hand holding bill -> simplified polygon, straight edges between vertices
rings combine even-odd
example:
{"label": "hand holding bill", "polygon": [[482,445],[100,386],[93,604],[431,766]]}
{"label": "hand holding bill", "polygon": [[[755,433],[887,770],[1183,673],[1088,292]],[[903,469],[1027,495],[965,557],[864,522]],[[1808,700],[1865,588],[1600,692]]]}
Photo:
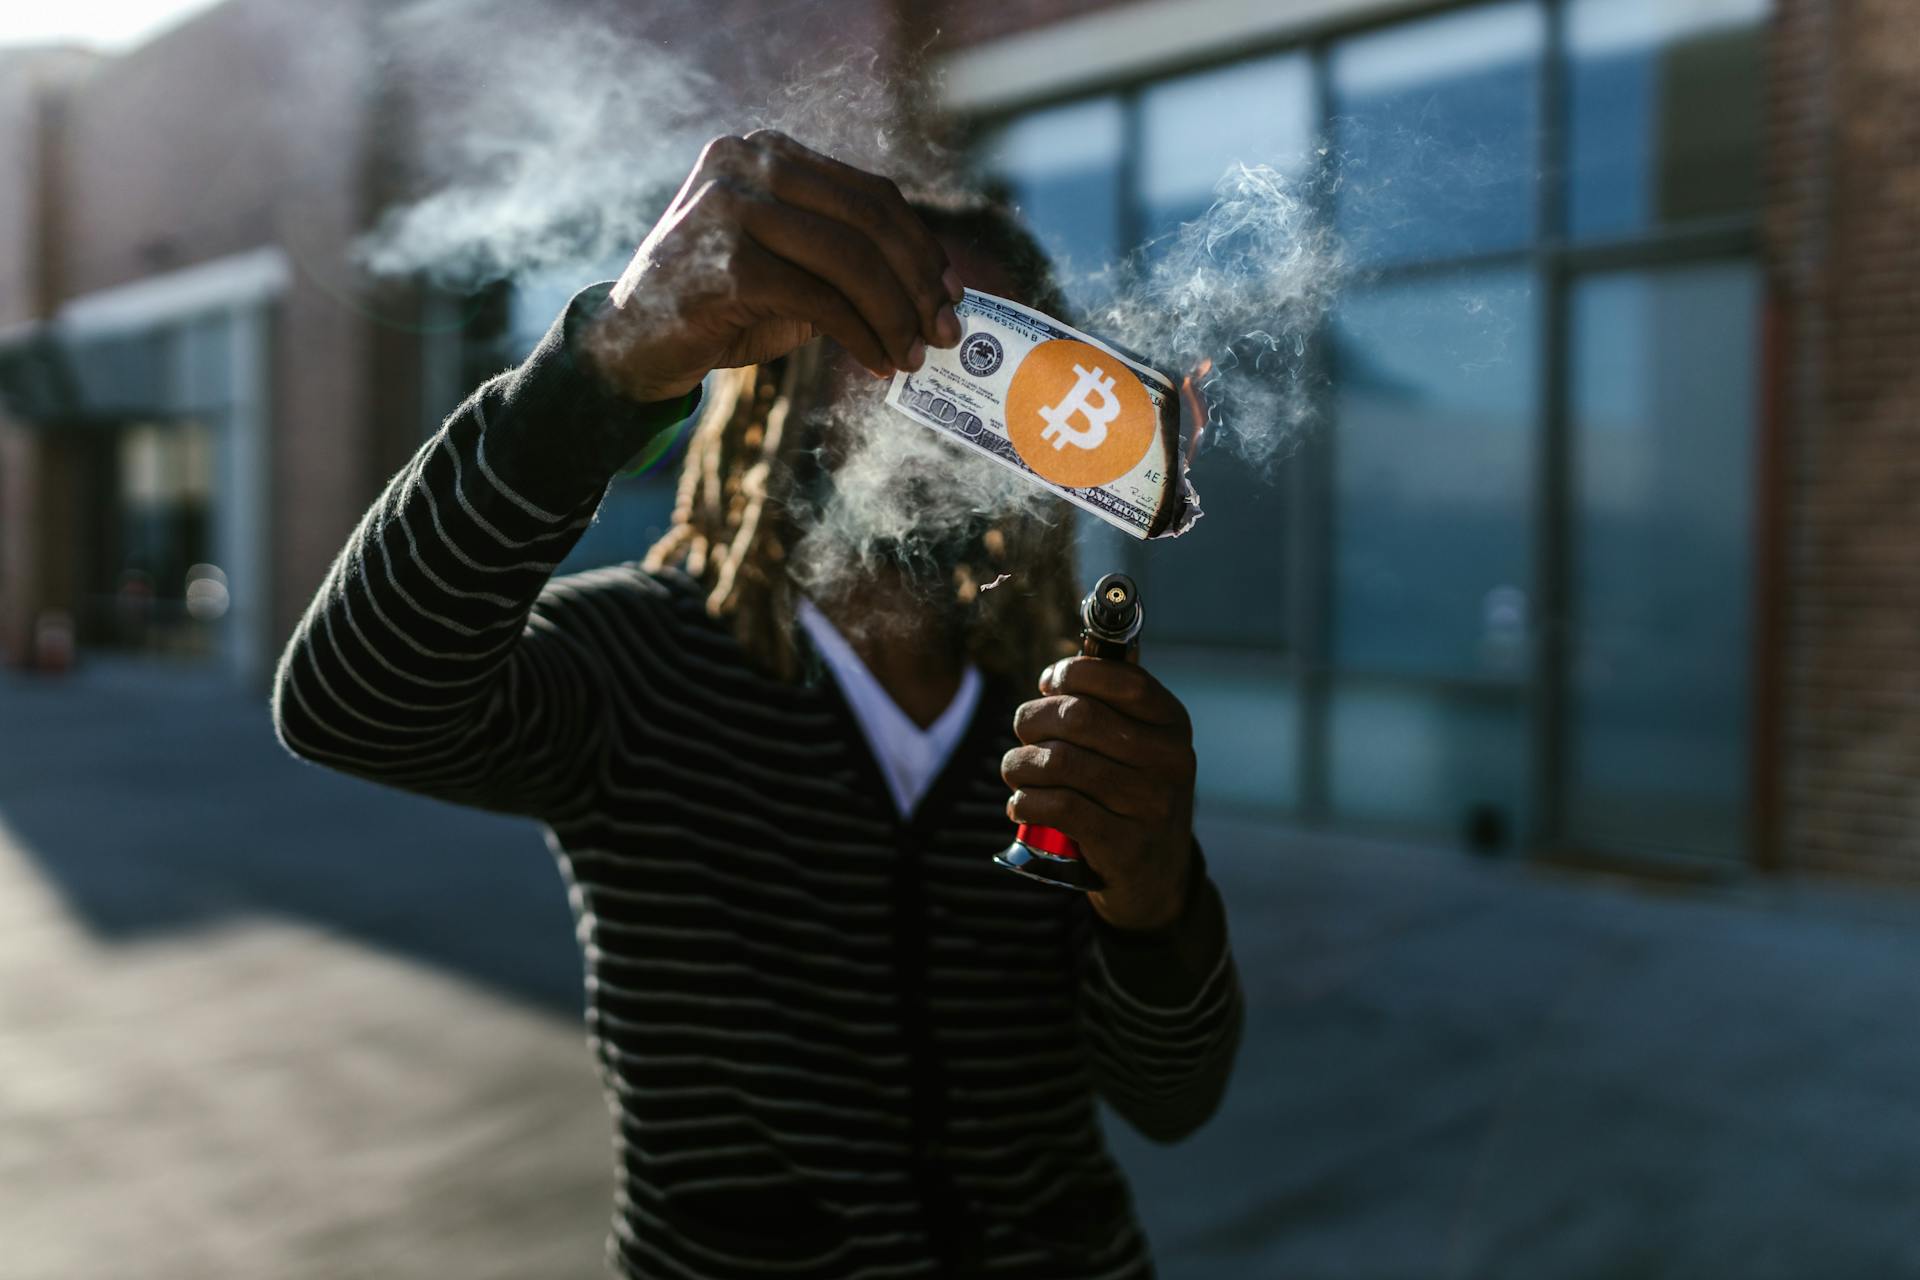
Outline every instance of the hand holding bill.
{"label": "hand holding bill", "polygon": [[953,308],[964,292],[943,248],[891,181],[821,155],[777,132],[765,131],[711,141],[668,209],[637,250],[585,345],[605,380],[630,399],[652,403],[686,394],[714,369],[765,362],[786,354],[818,335],[830,336],[877,377],[922,365],[927,345],[954,347],[962,335]]}

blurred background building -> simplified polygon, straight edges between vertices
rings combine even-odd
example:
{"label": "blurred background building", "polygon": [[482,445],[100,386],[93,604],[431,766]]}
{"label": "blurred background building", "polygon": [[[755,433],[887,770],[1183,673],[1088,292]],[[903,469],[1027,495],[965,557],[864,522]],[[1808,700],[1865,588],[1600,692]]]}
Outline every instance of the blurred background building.
{"label": "blurred background building", "polygon": [[[990,4],[847,0],[783,35],[782,52],[860,44],[926,50],[945,73],[942,108],[1068,264],[1103,263],[1197,215],[1229,162],[1268,163],[1290,172],[1347,244],[1356,274],[1310,351],[1324,378],[1317,427],[1269,478],[1207,457],[1195,474],[1209,516],[1192,537],[1147,549],[1089,531],[1087,571],[1125,566],[1144,582],[1153,665],[1192,705],[1210,807],[1525,855],[1615,861],[1692,876],[1760,866],[1920,878],[1920,693],[1915,350],[1920,348],[1920,121],[1883,106],[1920,71],[1920,30],[1907,4],[1786,0],[1529,0],[1437,5],[1360,0],[1036,0]],[[163,653],[257,685],[344,537],[379,487],[476,380],[521,355],[594,265],[458,292],[359,277],[348,247],[386,205],[430,181],[433,119],[457,116],[476,89],[384,55],[371,16],[402,6],[230,0],[124,56],[16,49],[0,64],[0,645],[11,663],[48,669],[105,648]],[[728,3],[655,14],[616,4],[608,14],[727,77],[755,74],[739,39],[793,6]],[[639,555],[667,515],[670,474],[619,481],[576,566]],[[477,31],[494,22],[511,57],[512,7],[472,5]]]}

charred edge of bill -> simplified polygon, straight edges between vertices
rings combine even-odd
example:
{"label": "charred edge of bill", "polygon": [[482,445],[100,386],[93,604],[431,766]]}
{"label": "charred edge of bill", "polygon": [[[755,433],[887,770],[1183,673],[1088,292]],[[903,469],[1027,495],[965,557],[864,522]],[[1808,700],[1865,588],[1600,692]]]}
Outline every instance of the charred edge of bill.
{"label": "charred edge of bill", "polygon": [[1171,525],[1184,504],[1186,488],[1181,461],[1179,433],[1179,396],[1167,395],[1160,400],[1159,427],[1166,462],[1157,505],[1144,536],[1148,539],[1157,537]]}

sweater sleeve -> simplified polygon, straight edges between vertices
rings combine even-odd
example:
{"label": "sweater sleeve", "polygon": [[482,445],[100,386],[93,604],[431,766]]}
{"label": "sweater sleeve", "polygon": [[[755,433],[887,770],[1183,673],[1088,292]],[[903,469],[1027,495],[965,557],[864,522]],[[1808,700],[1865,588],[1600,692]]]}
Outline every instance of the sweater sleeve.
{"label": "sweater sleeve", "polygon": [[581,802],[606,739],[607,662],[568,622],[568,593],[547,588],[550,575],[588,526],[614,471],[655,436],[686,417],[698,395],[670,405],[642,405],[621,399],[575,360],[577,331],[610,288],[601,284],[578,294],[526,362],[481,387],[392,481],[360,522],[298,625],[275,676],[274,724],[284,746],[313,762],[457,802],[545,818]]}
{"label": "sweater sleeve", "polygon": [[1244,1006],[1228,936],[1223,904],[1196,845],[1192,886],[1181,918],[1163,930],[1145,934],[1121,931],[1093,917],[1081,969],[1080,1023],[1097,1087],[1110,1105],[1144,1135],[1158,1142],[1177,1142],[1195,1131],[1212,1115],[1224,1093],[1241,1036]]}

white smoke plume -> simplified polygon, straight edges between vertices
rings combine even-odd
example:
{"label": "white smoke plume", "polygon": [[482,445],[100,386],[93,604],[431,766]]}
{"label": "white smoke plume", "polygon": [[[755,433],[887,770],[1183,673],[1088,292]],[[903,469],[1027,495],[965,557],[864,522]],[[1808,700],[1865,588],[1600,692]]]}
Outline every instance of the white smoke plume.
{"label": "white smoke plume", "polygon": [[1226,448],[1241,464],[1263,468],[1289,454],[1312,424],[1321,377],[1309,346],[1345,278],[1345,253],[1314,196],[1326,180],[1316,168],[1297,178],[1270,166],[1235,164],[1222,176],[1207,210],[1154,245],[1145,246],[1120,282],[1112,302],[1096,314],[1090,328],[1148,354],[1176,378],[1194,375],[1208,419],[1187,428],[1199,431],[1206,448]]}
{"label": "white smoke plume", "polygon": [[885,384],[860,379],[846,387],[823,422],[834,439],[832,485],[818,506],[799,510],[801,537],[794,551],[792,571],[805,590],[818,597],[835,595],[884,569],[909,568],[907,586],[938,590],[944,579],[927,573],[951,561],[956,545],[980,534],[988,524],[1019,518],[1050,523],[1065,518],[1065,504],[1020,475],[935,433],[910,424],[884,403]]}
{"label": "white smoke plume", "polygon": [[[430,190],[386,213],[359,245],[362,262],[379,275],[421,273],[451,281],[498,279],[577,261],[602,259],[635,239],[634,228],[665,203],[697,153],[699,130],[725,110],[719,86],[699,68],[643,39],[615,37],[590,16],[547,6],[532,9],[535,20],[507,24],[491,5],[456,0],[432,0],[393,11],[380,20],[387,75],[407,101],[412,127],[409,160]],[[511,31],[511,45],[499,47],[482,33]]]}
{"label": "white smoke plume", "polygon": [[[711,136],[771,126],[829,154],[924,190],[964,189],[973,181],[964,163],[900,122],[935,100],[935,85],[901,83],[890,58],[872,53],[799,55],[771,43],[762,24],[748,24],[718,78],[680,47],[666,48],[634,24],[609,25],[606,5],[509,4],[504,0],[420,0],[385,17],[378,40],[408,107],[410,149],[423,184],[379,219],[359,247],[361,262],[376,274],[424,274],[454,283],[520,277],[583,263],[612,264],[636,246]],[[1341,279],[1341,253],[1316,202],[1316,177],[1292,178],[1272,168],[1233,166],[1204,214],[1109,270],[1108,303],[1083,321],[1088,330],[1132,347],[1177,378],[1211,360],[1200,382],[1210,408],[1202,433],[1238,465],[1265,468],[1302,438],[1316,402],[1309,343]],[[829,498],[814,513],[794,569],[820,583],[1013,514],[1057,520],[1060,507],[1043,489],[906,423],[884,405],[876,383],[853,388],[836,416],[845,446]],[[511,32],[510,49],[487,33]]]}
{"label": "white smoke plume", "polygon": [[[386,75],[410,101],[412,161],[427,189],[384,213],[358,246],[361,262],[377,275],[425,274],[452,283],[517,277],[549,268],[606,261],[635,248],[714,135],[774,128],[839,159],[919,185],[934,185],[953,169],[946,153],[901,128],[902,107],[918,107],[926,90],[890,77],[885,54],[780,48],[765,21],[715,26],[715,37],[739,36],[714,58],[727,68],[720,77],[683,49],[647,37],[645,24],[694,13],[692,4],[649,6],[638,19],[603,5],[505,4],[503,0],[420,0],[382,18],[378,43],[386,52]],[[784,17],[801,20],[812,2],[788,2]]]}

